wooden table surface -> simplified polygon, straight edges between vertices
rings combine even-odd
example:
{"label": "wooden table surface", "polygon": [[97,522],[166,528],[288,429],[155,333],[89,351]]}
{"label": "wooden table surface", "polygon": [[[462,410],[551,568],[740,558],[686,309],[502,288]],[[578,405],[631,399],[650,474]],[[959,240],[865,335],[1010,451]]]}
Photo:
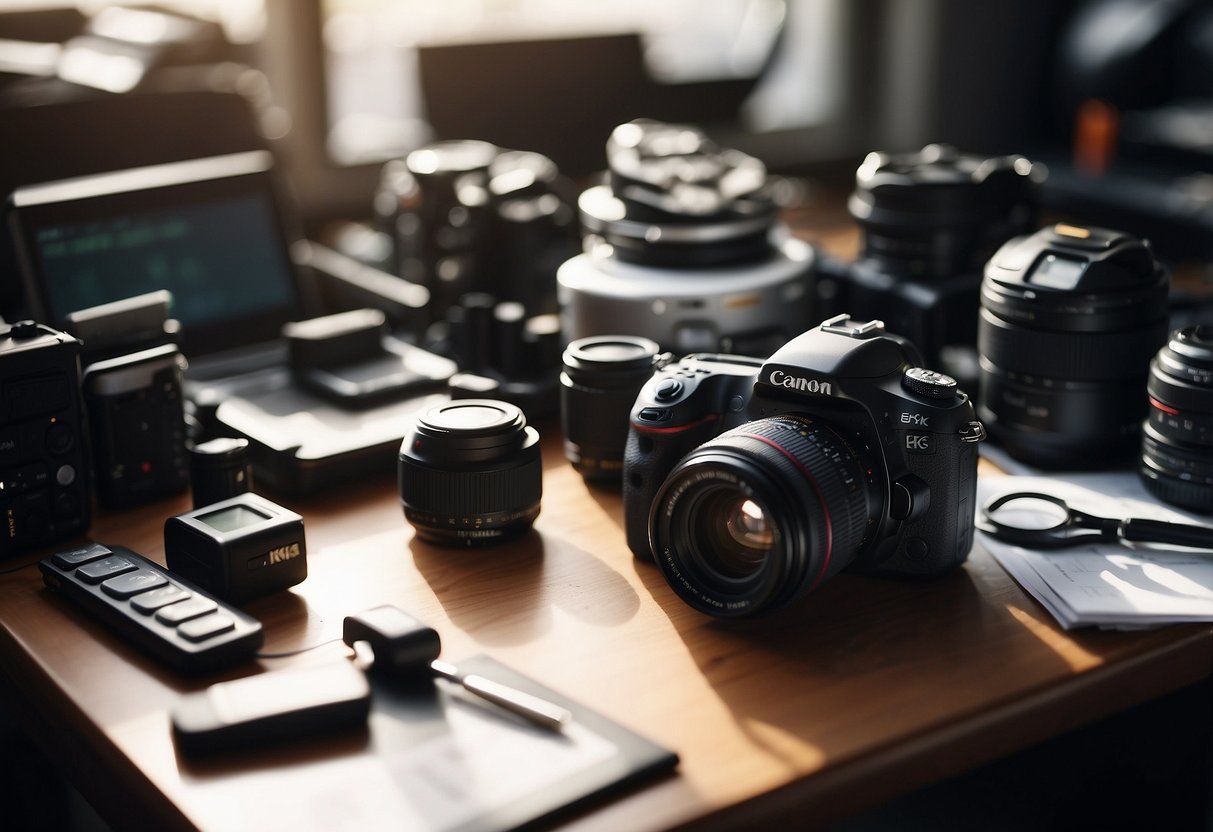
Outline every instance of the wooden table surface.
{"label": "wooden table surface", "polygon": [[[544,425],[544,507],[533,532],[512,544],[474,551],[443,549],[417,542],[403,518],[390,471],[319,500],[288,503],[306,517],[310,577],[297,587],[246,607],[266,624],[266,651],[285,651],[338,638],[344,615],[390,602],[438,628],[449,659],[483,652],[678,752],[678,772],[561,821],[581,830],[657,830],[689,824],[718,829],[792,818],[801,826],[837,817],[1206,677],[1213,666],[1213,629],[1195,624],[1137,633],[1062,632],[980,547],[960,571],[931,582],[904,582],[843,574],[782,615],[761,621],[723,622],[697,614],[673,595],[654,566],[634,561],[624,543],[620,495],[586,485],[561,456],[558,425]],[[176,756],[166,713],[181,694],[217,679],[186,681],[160,669],[63,600],[44,591],[32,554],[26,568],[0,575],[0,660],[4,690],[25,725],[107,819],[118,827],[236,829],[320,828],[394,829],[394,795],[385,788],[375,736],[252,753],[242,763],[199,766]],[[185,496],[96,520],[90,536],[102,542],[123,543],[163,563],[163,518],[190,508]],[[291,658],[259,660],[265,670],[332,660],[348,653],[338,642]],[[229,678],[254,671],[251,664],[225,674]]]}

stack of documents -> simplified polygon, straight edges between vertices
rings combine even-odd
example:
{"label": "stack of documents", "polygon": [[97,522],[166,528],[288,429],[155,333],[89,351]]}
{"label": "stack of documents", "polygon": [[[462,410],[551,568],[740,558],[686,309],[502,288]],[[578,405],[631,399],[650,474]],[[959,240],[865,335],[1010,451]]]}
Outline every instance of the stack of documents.
{"label": "stack of documents", "polygon": [[[1033,551],[993,540],[990,536],[978,531],[978,545],[987,549],[1017,582],[1030,593],[1067,629],[1088,626],[1116,629],[1139,629],[1177,622],[1213,621],[1213,551],[1113,543],[1097,543],[1047,551]],[[1147,493],[1134,472],[1112,474],[1068,476],[1064,479],[1049,477],[996,476],[979,478],[978,505],[1005,493],[1027,491],[1057,495],[1074,508],[1108,518],[1142,518],[1209,525],[1209,520],[1164,506]]]}

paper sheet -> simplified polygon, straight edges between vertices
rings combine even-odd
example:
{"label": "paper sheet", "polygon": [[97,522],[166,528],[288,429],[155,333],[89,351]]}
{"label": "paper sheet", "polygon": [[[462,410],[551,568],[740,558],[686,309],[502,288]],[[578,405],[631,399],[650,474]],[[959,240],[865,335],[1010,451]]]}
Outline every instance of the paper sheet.
{"label": "paper sheet", "polygon": [[[1121,629],[1136,629],[1176,622],[1213,620],[1213,551],[1104,543],[1050,551],[1032,551],[996,541],[980,532],[977,541],[1066,628],[1093,626]],[[1137,517],[1210,526],[1208,519],[1163,506],[1145,490],[1135,472],[1067,476],[1064,480],[1056,477],[991,477],[978,479],[978,506],[992,497],[1013,491],[1033,491],[1059,496],[1075,508],[1101,516],[1122,518]]]}

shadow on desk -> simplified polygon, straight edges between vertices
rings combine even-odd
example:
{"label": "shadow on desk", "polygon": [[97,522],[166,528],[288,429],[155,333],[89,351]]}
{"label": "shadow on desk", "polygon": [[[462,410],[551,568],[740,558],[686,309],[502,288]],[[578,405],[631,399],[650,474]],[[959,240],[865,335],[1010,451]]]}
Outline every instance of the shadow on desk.
{"label": "shadow on desk", "polygon": [[621,624],[633,617],[639,608],[639,597],[626,580],[593,553],[556,536],[545,537],[534,529],[517,540],[489,548],[461,549],[436,546],[412,538],[408,545],[416,567],[453,623],[462,629],[477,633],[486,646],[508,646],[531,642],[552,628],[553,607],[578,619],[606,627]]}

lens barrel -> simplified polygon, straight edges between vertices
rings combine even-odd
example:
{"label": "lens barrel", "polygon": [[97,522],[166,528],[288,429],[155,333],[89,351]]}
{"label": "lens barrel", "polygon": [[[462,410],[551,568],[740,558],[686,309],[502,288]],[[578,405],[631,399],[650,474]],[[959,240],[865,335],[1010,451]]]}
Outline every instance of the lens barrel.
{"label": "lens barrel", "polygon": [[1143,429],[1139,472],[1147,489],[1160,499],[1182,508],[1204,514],[1213,514],[1213,325],[1196,325],[1177,330],[1151,362],[1147,387],[1149,410]]}
{"label": "lens barrel", "polygon": [[1059,225],[1008,242],[988,262],[983,283],[978,337],[981,371],[979,415],[994,439],[1016,459],[1044,468],[1065,469],[1097,468],[1128,461],[1137,445],[1139,426],[1146,409],[1140,393],[1145,384],[1150,358],[1166,338],[1168,277],[1146,242],[1123,232]]}
{"label": "lens barrel", "polygon": [[621,476],[632,407],[640,390],[663,359],[655,342],[642,336],[611,336],[586,337],[572,342],[564,352],[560,394],[565,456],[586,480],[618,483]]}
{"label": "lens barrel", "polygon": [[671,471],[654,500],[648,525],[655,558],[671,587],[691,606],[715,616],[737,617],[767,614],[793,601],[845,567],[860,550],[879,499],[874,497],[863,467],[845,443],[826,424],[801,416],[783,415],[744,424],[696,448]]}
{"label": "lens barrel", "polygon": [[906,154],[870,153],[856,172],[856,187],[847,205],[863,232],[862,257],[877,262],[884,271],[899,277],[946,278],[965,273],[976,274],[983,260],[1003,241],[1028,231],[1036,216],[1036,191],[1045,174],[1043,167],[1021,156],[986,157],[960,153],[949,145],[929,145],[918,152]]}
{"label": "lens barrel", "polygon": [[529,530],[540,509],[542,467],[538,432],[528,426],[520,409],[509,403],[486,399],[463,399],[431,407],[420,416],[402,441],[398,466],[400,494],[406,519],[415,527],[419,539],[447,546],[482,546],[506,540]]}

